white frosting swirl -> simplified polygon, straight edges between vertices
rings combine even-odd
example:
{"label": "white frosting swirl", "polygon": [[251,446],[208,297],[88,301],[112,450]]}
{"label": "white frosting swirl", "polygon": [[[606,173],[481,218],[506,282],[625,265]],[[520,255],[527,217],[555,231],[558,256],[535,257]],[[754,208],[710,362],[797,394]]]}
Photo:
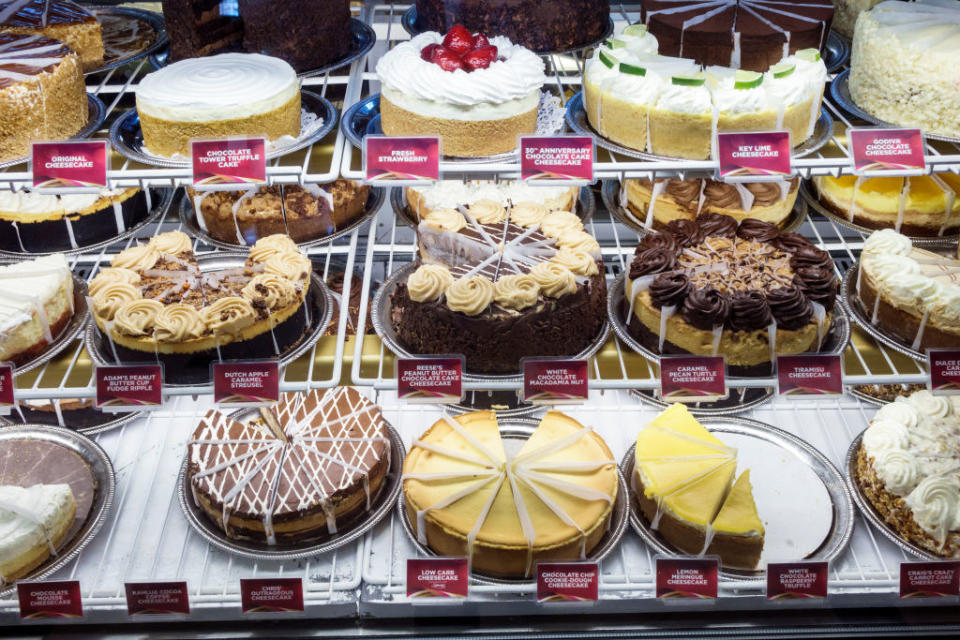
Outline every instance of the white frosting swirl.
{"label": "white frosting swirl", "polygon": [[879,255],[870,258],[868,263],[866,263],[870,274],[875,278],[884,279],[896,274],[918,274],[920,270],[916,261],[908,257],[894,254],[892,255]]}
{"label": "white frosting swirl", "polygon": [[510,219],[512,223],[525,227],[530,227],[541,223],[543,219],[548,213],[547,208],[542,204],[534,202],[525,201],[514,204],[510,211]]}
{"label": "white frosting swirl", "polygon": [[898,400],[883,406],[875,415],[875,420],[897,422],[904,425],[909,429],[913,429],[918,425],[919,419],[919,415],[915,409],[904,399],[898,399]]}
{"label": "white frosting swirl", "polygon": [[564,211],[555,211],[546,215],[541,222],[541,230],[543,234],[549,237],[556,238],[567,232],[574,231],[581,231],[584,227],[582,220],[575,213]]}
{"label": "white frosting swirl", "polygon": [[906,256],[912,251],[912,243],[909,238],[891,229],[884,229],[873,232],[864,242],[863,254],[869,256],[892,255],[897,255]]}
{"label": "white frosting swirl", "polygon": [[890,449],[879,452],[875,457],[873,465],[878,476],[884,483],[886,489],[892,493],[901,496],[909,494],[917,485],[920,480],[921,472],[919,463],[915,456],[907,451],[896,449]]}
{"label": "white frosting swirl", "polygon": [[497,224],[503,222],[506,216],[506,211],[502,204],[494,200],[483,199],[477,201],[470,205],[468,209],[470,214],[474,219],[481,224]]}
{"label": "white frosting swirl", "polygon": [[946,540],[947,534],[950,530],[958,526],[958,503],[960,503],[960,484],[956,477],[940,476],[931,476],[922,480],[917,486],[905,499],[906,504],[911,508],[915,521],[941,544]]}
{"label": "white frosting swirl", "polygon": [[944,418],[952,414],[952,406],[950,402],[946,397],[933,395],[929,390],[921,390],[912,394],[907,401],[918,413],[927,418],[939,419]]}
{"label": "white frosting swirl", "polygon": [[492,302],[494,295],[494,284],[487,278],[483,276],[475,276],[468,278],[459,278],[445,290],[447,307],[453,311],[461,312],[469,316],[476,316],[483,312]]}
{"label": "white frosting swirl", "polygon": [[438,229],[444,231],[456,232],[465,227],[467,223],[465,218],[459,211],[449,208],[438,208],[430,211],[428,215],[423,218],[423,221],[430,226]]}
{"label": "white frosting swirl", "polygon": [[192,250],[192,243],[189,237],[184,233],[176,230],[157,235],[150,239],[150,243],[161,253],[175,256]]}
{"label": "white frosting swirl", "polygon": [[874,420],[863,435],[863,444],[868,456],[874,457],[882,451],[891,450],[903,450],[909,447],[909,433],[907,427],[899,422],[880,420]]}

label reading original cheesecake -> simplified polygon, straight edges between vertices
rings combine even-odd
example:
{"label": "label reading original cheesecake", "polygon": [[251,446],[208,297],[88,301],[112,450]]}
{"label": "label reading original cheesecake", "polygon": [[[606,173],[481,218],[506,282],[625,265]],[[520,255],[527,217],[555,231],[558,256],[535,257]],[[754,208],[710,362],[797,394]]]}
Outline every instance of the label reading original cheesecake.
{"label": "label reading original cheesecake", "polygon": [[899,594],[900,598],[935,597],[955,597],[960,596],[960,561],[933,561],[929,562],[905,562],[900,564],[900,581]]}
{"label": "label reading original cheesecake", "polygon": [[843,369],[843,361],[841,355],[809,354],[807,355],[782,355],[777,358],[778,392],[785,396],[838,395],[843,393],[842,373]]}
{"label": "label reading original cheesecake", "polygon": [[15,366],[11,363],[0,363],[0,415],[8,415],[16,404],[15,393]]}
{"label": "label reading original cheesecake", "polygon": [[595,142],[591,136],[520,136],[521,158],[521,179],[533,185],[547,186],[561,184],[570,186],[590,184],[594,182],[593,166],[595,154]]}
{"label": "label reading original cheesecake", "polygon": [[138,411],[158,409],[162,406],[163,396],[162,391],[163,369],[162,363],[152,365],[119,365],[97,366],[95,371],[97,392],[96,401],[97,408],[103,411]]}
{"label": "label reading original cheesecake", "polygon": [[523,373],[523,389],[522,396],[523,402],[550,405],[577,404],[585,402],[588,398],[588,361],[584,359],[574,360],[559,358],[523,358],[521,362]]}
{"label": "label reading original cheesecake", "polygon": [[264,137],[191,140],[191,160],[193,172],[193,187],[200,190],[214,190],[234,188],[238,185],[258,185],[267,183],[266,164],[266,147],[267,139]]}
{"label": "label reading original cheesecake", "polygon": [[240,579],[242,613],[285,612],[304,612],[303,582],[301,578],[266,578],[264,579]]}
{"label": "label reading original cheesecake", "polygon": [[186,615],[190,613],[188,589],[186,581],[176,581],[172,582],[161,582],[125,583],[125,589],[128,612],[130,616],[145,614],[149,615],[166,614],[181,614]]}
{"label": "label reading original cheesecake", "polygon": [[214,384],[214,402],[222,406],[239,407],[262,406],[278,402],[280,397],[280,375],[279,362],[275,360],[263,360],[259,361],[232,361],[211,363],[212,377]]}
{"label": "label reading original cheesecake", "polygon": [[793,563],[768,563],[766,572],[767,576],[766,596],[768,600],[801,599],[819,599],[826,598],[828,593],[828,562],[795,562]]}
{"label": "label reading original cheesecake", "polygon": [[396,377],[398,385],[398,395],[401,400],[416,403],[442,403],[459,402],[463,397],[462,376],[465,358],[461,355],[448,355],[428,358],[396,358]]}
{"label": "label reading original cheesecake", "polygon": [[469,588],[468,571],[468,562],[466,558],[408,558],[406,568],[406,589],[407,597],[413,599],[447,599],[453,601],[461,601],[467,597]]}
{"label": "label reading original cheesecake", "polygon": [[660,396],[663,400],[673,402],[692,402],[713,401],[726,398],[728,394],[725,380],[726,372],[725,360],[723,356],[660,356],[660,375],[661,381]]}
{"label": "label reading original cheesecake", "polygon": [[365,136],[363,146],[363,170],[366,182],[371,185],[394,186],[427,184],[440,180],[440,172],[441,145],[439,137],[409,137]]}
{"label": "label reading original cheesecake", "polygon": [[931,392],[937,395],[960,395],[960,350],[937,349],[928,351],[928,369],[930,373],[930,380],[929,387]]}
{"label": "label reading original cheesecake", "polygon": [[719,164],[717,172],[718,179],[728,182],[745,182],[778,181],[792,174],[791,163],[791,145],[789,131],[771,131],[767,132],[718,133],[716,137],[716,155]]}
{"label": "label reading original cheesecake", "polygon": [[922,175],[926,173],[925,148],[925,141],[921,130],[916,128],[853,128],[848,130],[849,147],[854,173],[861,176],[897,176]]}
{"label": "label reading original cheesecake", "polygon": [[83,611],[80,586],[79,581],[21,582],[17,583],[20,617],[24,619],[53,618],[78,618],[83,617]]}
{"label": "label reading original cheesecake", "polygon": [[655,560],[656,564],[656,598],[667,599],[681,598],[712,599],[717,598],[719,560],[717,556],[712,556],[692,558],[682,558],[662,556],[657,556]]}
{"label": "label reading original cheesecake", "polygon": [[538,603],[557,602],[594,602],[598,600],[599,567],[597,563],[542,563],[537,565],[537,599]]}
{"label": "label reading original cheesecake", "polygon": [[54,193],[65,192],[73,193],[84,192],[96,193],[108,186],[107,175],[109,156],[109,148],[107,140],[84,140],[80,141],[33,142],[30,159],[30,168],[33,186],[37,191]]}

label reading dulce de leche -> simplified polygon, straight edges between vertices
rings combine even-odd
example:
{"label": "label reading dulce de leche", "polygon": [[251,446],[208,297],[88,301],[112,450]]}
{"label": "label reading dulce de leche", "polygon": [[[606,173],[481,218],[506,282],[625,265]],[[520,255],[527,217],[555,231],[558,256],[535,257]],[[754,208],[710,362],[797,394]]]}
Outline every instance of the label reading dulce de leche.
{"label": "label reading dulce de leche", "polygon": [[261,406],[278,402],[280,397],[280,377],[279,362],[275,360],[264,360],[260,361],[239,361],[215,362],[211,364],[214,387],[214,399],[217,404],[232,407]]}
{"label": "label reading dulce de leche", "polygon": [[766,597],[770,600],[799,599],[819,599],[826,598],[828,593],[828,562],[795,562],[793,563],[768,563],[767,568],[767,578]]}
{"label": "label reading dulce de leche", "polygon": [[718,587],[718,570],[719,562],[716,556],[692,558],[683,558],[659,556],[655,558],[656,566],[656,597],[663,599],[684,598],[707,599],[716,599]]}
{"label": "label reading dulce de leche", "polygon": [[107,187],[107,174],[109,155],[108,141],[102,140],[84,140],[82,141],[36,142],[32,144],[30,164],[33,187],[44,192],[97,192],[101,189]]}
{"label": "label reading dulce de leche", "polygon": [[440,180],[440,162],[441,154],[440,139],[436,137],[409,137],[365,136],[363,144],[363,170],[366,182],[373,185],[396,186],[430,183]]}
{"label": "label reading dulce de leche", "polygon": [[921,130],[916,128],[853,128],[848,130],[849,147],[855,174],[863,176],[893,176],[922,175],[927,171],[924,153],[925,143]]}
{"label": "label reading dulce de leche", "polygon": [[398,395],[401,400],[417,403],[442,403],[459,402],[462,398],[462,374],[464,366],[464,355],[449,355],[426,358],[396,358],[396,376],[398,383]]}
{"label": "label reading dulce de leche", "polygon": [[190,613],[189,598],[186,581],[181,581],[171,582],[125,583],[125,590],[128,612],[130,616],[145,614],[149,615],[166,614],[181,614],[186,615]]}
{"label": "label reading dulce de leche", "polygon": [[24,582],[17,582],[20,617],[24,619],[53,618],[76,618],[83,617],[83,611],[80,586],[79,581]]}
{"label": "label reading dulce de leche", "polygon": [[15,369],[13,363],[0,363],[0,415],[7,415],[16,404],[15,393]]}
{"label": "label reading dulce de leche", "polygon": [[597,563],[585,563],[541,563],[537,565],[537,599],[539,603],[554,602],[594,602],[598,600],[599,567]]}
{"label": "label reading dulce de leche", "polygon": [[584,185],[594,182],[593,168],[595,153],[595,143],[591,136],[520,136],[521,158],[521,178],[531,184],[547,186],[559,183],[570,186],[579,184]]}
{"label": "label reading dulce de leche", "polygon": [[97,393],[96,402],[97,408],[104,411],[141,411],[161,408],[163,400],[162,390],[163,370],[161,363],[152,365],[119,365],[97,366],[95,372]]}
{"label": "label reading dulce de leche", "polygon": [[251,138],[230,138],[211,140],[190,140],[193,173],[193,187],[204,190],[228,189],[241,185],[258,185],[267,183],[266,166],[266,145],[267,141],[265,137],[253,137]]}
{"label": "label reading dulce de leche", "polygon": [[559,358],[525,358],[521,361],[523,373],[523,401],[528,403],[557,405],[564,404],[576,404],[584,402],[588,399],[588,361],[584,359],[574,360]]}
{"label": "label reading dulce de leche", "polygon": [[843,393],[842,370],[842,359],[841,355],[816,354],[806,355],[782,355],[777,358],[778,392],[781,396],[839,395]]}
{"label": "label reading dulce de leche", "polygon": [[301,578],[266,578],[264,579],[241,579],[241,605],[243,613],[282,612],[304,612],[303,582]]}
{"label": "label reading dulce de leche", "polygon": [[406,568],[406,589],[407,597],[413,599],[440,599],[461,600],[467,598],[469,589],[468,570],[468,563],[466,558],[408,558]]}
{"label": "label reading dulce de leche", "polygon": [[935,597],[955,597],[960,595],[960,561],[945,561],[905,562],[900,564],[900,579],[899,594],[900,598]]}
{"label": "label reading dulce de leche", "polygon": [[716,139],[718,166],[717,175],[719,179],[728,182],[751,182],[780,180],[791,175],[791,145],[789,131],[772,131],[770,132],[718,133]]}
{"label": "label reading dulce de leche", "polygon": [[727,389],[725,381],[726,369],[724,356],[660,356],[660,370],[661,384],[660,395],[663,400],[673,402],[697,402],[718,400],[727,397]]}
{"label": "label reading dulce de leche", "polygon": [[928,351],[928,369],[930,373],[930,381],[929,385],[931,392],[937,395],[960,395],[960,350],[935,349]]}

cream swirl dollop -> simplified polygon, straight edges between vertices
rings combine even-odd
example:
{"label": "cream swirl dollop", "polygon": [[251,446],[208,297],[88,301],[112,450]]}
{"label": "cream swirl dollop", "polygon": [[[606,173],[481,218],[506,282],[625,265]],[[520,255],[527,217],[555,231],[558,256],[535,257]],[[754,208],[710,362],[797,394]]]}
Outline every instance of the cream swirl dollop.
{"label": "cream swirl dollop", "polygon": [[480,314],[489,306],[493,299],[495,291],[494,284],[487,278],[483,276],[475,276],[468,278],[460,278],[456,280],[445,291],[447,307],[453,311],[460,312],[470,316],[475,316]]}
{"label": "cream swirl dollop", "polygon": [[909,445],[909,432],[906,426],[899,422],[875,419],[863,434],[863,443],[868,456],[874,456],[883,451],[894,449],[906,449]]}
{"label": "cream swirl dollop", "polygon": [[589,252],[577,248],[565,247],[561,247],[551,261],[564,266],[571,270],[575,275],[584,276],[593,276],[598,274],[599,270],[596,261]]}
{"label": "cream swirl dollop", "polygon": [[547,237],[558,238],[566,232],[577,231],[583,230],[584,226],[580,218],[574,213],[563,211],[555,211],[546,215],[541,222],[540,229]]}
{"label": "cream swirl dollop", "polygon": [[256,319],[256,313],[250,301],[242,297],[234,296],[229,296],[220,299],[200,310],[200,316],[204,323],[216,334],[222,334],[237,335],[245,328],[253,324]]}
{"label": "cream swirl dollop", "polygon": [[540,224],[549,212],[543,204],[527,201],[515,203],[510,210],[510,219],[513,223],[523,227],[529,227]]}
{"label": "cream swirl dollop", "polygon": [[921,390],[912,394],[907,401],[917,412],[926,417],[935,419],[944,418],[952,414],[952,406],[950,402],[946,397],[933,395],[929,390]]}
{"label": "cream swirl dollop", "polygon": [[571,230],[566,230],[556,238],[557,245],[562,248],[566,247],[573,250],[595,255],[600,254],[600,249],[599,244],[594,237],[585,231],[581,230],[577,231]]}
{"label": "cream swirl dollop", "polygon": [[161,256],[155,245],[149,244],[137,245],[125,250],[116,255],[111,261],[111,267],[128,269],[138,271],[143,271],[152,269]]}
{"label": "cream swirl dollop", "polygon": [[518,311],[534,305],[539,298],[540,286],[534,277],[528,274],[516,274],[502,277],[496,282],[495,287],[494,299],[501,307]]}
{"label": "cream swirl dollop", "polygon": [[107,285],[113,283],[127,283],[133,285],[138,285],[141,279],[140,275],[133,270],[122,268],[107,267],[101,270],[93,280],[88,284],[88,291],[91,296],[95,296]]}
{"label": "cream swirl dollop", "polygon": [[893,255],[907,256],[912,250],[912,243],[909,238],[891,229],[884,229],[874,232],[864,241],[863,254],[868,256]]}
{"label": "cream swirl dollop", "polygon": [[931,315],[940,325],[953,328],[960,328],[960,287],[952,284],[943,284],[938,296],[931,301],[929,308]]}
{"label": "cream swirl dollop", "polygon": [[468,207],[469,214],[480,224],[497,224],[502,222],[506,217],[506,210],[501,203],[493,200],[486,199],[482,199],[475,202]]}
{"label": "cream swirl dollop", "polygon": [[408,294],[414,302],[429,302],[439,299],[455,280],[446,266],[437,264],[420,265],[409,277],[407,283]]}
{"label": "cream swirl dollop", "polygon": [[432,227],[443,231],[456,232],[466,226],[467,222],[465,218],[459,211],[449,208],[439,208],[429,211],[431,212],[422,219],[426,224]]}
{"label": "cream swirl dollop", "polygon": [[268,258],[264,263],[265,272],[287,278],[295,282],[305,280],[309,278],[312,271],[312,264],[307,257],[299,253],[278,253]]}
{"label": "cream swirl dollop", "polygon": [[567,267],[553,262],[540,262],[530,272],[530,276],[539,284],[544,295],[552,298],[556,298],[576,292],[577,288],[575,276]]}
{"label": "cream swirl dollop", "polygon": [[242,296],[252,302],[262,300],[268,310],[281,309],[294,303],[297,298],[296,289],[288,279],[269,273],[265,273],[254,276],[241,291]]}
{"label": "cream swirl dollop", "polygon": [[899,399],[896,401],[885,405],[879,410],[875,416],[875,420],[879,420],[897,422],[904,425],[909,429],[913,429],[918,425],[919,419],[919,413],[904,399]]}
{"label": "cream swirl dollop", "polygon": [[170,231],[153,237],[150,242],[160,253],[175,256],[192,250],[192,243],[189,237],[184,233],[180,231]]}
{"label": "cream swirl dollop", "polygon": [[916,261],[908,257],[900,255],[878,255],[870,259],[868,268],[871,275],[880,279],[884,279],[897,274],[918,274],[920,270]]}
{"label": "cream swirl dollop", "polygon": [[892,493],[901,496],[906,496],[917,486],[921,473],[920,466],[916,457],[907,451],[896,449],[882,451],[876,455],[873,464],[878,476],[884,483],[886,489]]}
{"label": "cream swirl dollop", "polygon": [[157,315],[154,321],[155,328],[154,335],[158,341],[170,343],[178,343],[203,336],[206,331],[206,326],[199,313],[193,306],[182,303],[176,303],[165,306]]}
{"label": "cream swirl dollop", "polygon": [[924,530],[942,544],[946,539],[949,531],[958,527],[958,516],[960,512],[958,505],[960,501],[960,484],[956,477],[940,476],[931,476],[922,480],[913,491],[908,494],[905,501],[912,511],[915,520]]}
{"label": "cream swirl dollop", "polygon": [[299,253],[299,250],[295,242],[288,236],[284,234],[273,234],[257,241],[250,251],[250,257],[254,262],[263,263],[273,256],[278,254],[293,253]]}
{"label": "cream swirl dollop", "polygon": [[152,330],[157,316],[164,308],[161,302],[151,299],[142,299],[127,303],[118,310],[114,318],[114,328],[123,335],[138,337],[152,334]]}
{"label": "cream swirl dollop", "polygon": [[112,321],[120,308],[130,302],[142,299],[142,295],[139,288],[127,282],[112,282],[103,287],[93,299],[94,312],[103,320]]}

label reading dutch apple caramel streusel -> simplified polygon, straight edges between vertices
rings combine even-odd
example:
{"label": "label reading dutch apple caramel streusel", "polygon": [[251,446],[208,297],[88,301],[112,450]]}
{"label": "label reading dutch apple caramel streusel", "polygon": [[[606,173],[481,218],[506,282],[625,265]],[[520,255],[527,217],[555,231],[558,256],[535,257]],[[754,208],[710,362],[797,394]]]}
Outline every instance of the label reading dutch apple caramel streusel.
{"label": "label reading dutch apple caramel streusel", "polygon": [[690,558],[682,558],[658,556],[656,560],[656,592],[657,598],[665,599],[680,598],[715,599],[717,595],[718,585],[718,570],[719,562],[717,556]]}
{"label": "label reading dutch apple caramel streusel", "polygon": [[253,361],[215,362],[211,364],[214,387],[214,399],[217,404],[230,407],[261,406],[278,402],[280,397],[279,383],[280,379],[279,361],[274,360]]}
{"label": "label reading dutch apple caramel streusel", "polygon": [[576,404],[584,402],[588,399],[588,361],[584,359],[578,360],[571,360],[559,358],[525,358],[521,361],[523,373],[523,402],[539,404]]}
{"label": "label reading dutch apple caramel streusel", "polygon": [[14,366],[10,363],[0,363],[0,415],[7,415],[16,404],[15,393],[15,378],[14,374],[15,370]]}
{"label": "label reading dutch apple caramel streusel", "polygon": [[925,143],[921,130],[916,128],[854,128],[848,130],[849,147],[855,174],[863,176],[895,176],[922,175],[926,173],[926,165],[924,153]]}
{"label": "label reading dutch apple caramel streusel", "polygon": [[373,185],[397,186],[430,183],[440,180],[440,162],[441,152],[439,137],[406,137],[366,136],[364,140],[363,155],[364,174],[366,182]]}
{"label": "label reading dutch apple caramel streusel", "polygon": [[398,395],[401,400],[420,403],[442,403],[459,402],[462,398],[462,375],[465,357],[452,355],[427,358],[396,358],[396,376],[398,384]]}
{"label": "label reading dutch apple caramel streusel", "polygon": [[660,361],[661,384],[660,395],[663,400],[673,402],[698,402],[719,400],[725,398],[728,392],[725,381],[726,369],[724,356],[661,356]]}
{"label": "label reading dutch apple caramel streusel", "polygon": [[718,133],[716,139],[718,165],[717,177],[727,182],[740,182],[777,181],[791,175],[791,145],[789,131],[772,131],[770,132]]}
{"label": "label reading dutch apple caramel streusel", "polygon": [[304,612],[304,605],[303,586],[301,578],[266,578],[264,579],[241,579],[241,604],[243,613],[282,612]]}
{"label": "label reading dutch apple caramel streusel", "polygon": [[537,565],[537,599],[539,603],[552,602],[594,602],[598,600],[599,567],[597,563],[585,563],[542,563]]}
{"label": "label reading dutch apple caramel streusel", "polygon": [[772,600],[795,599],[821,599],[827,597],[828,589],[828,562],[795,562],[793,563],[768,563],[767,568],[767,577],[766,598]]}
{"label": "label reading dutch apple caramel streusel", "polygon": [[21,582],[17,583],[20,617],[26,619],[49,618],[76,618],[83,617],[83,611],[80,586],[80,582],[75,581]]}
{"label": "label reading dutch apple caramel streusel", "polygon": [[580,184],[585,185],[594,182],[593,165],[595,154],[595,143],[591,136],[524,136],[520,138],[521,158],[521,178],[531,184],[547,186],[559,183],[570,185]]}
{"label": "label reading dutch apple caramel streusel", "polygon": [[841,355],[816,354],[804,355],[781,355],[777,359],[778,391],[780,395],[791,396],[826,395],[838,395],[843,393],[842,370],[842,359]]}
{"label": "label reading dutch apple caramel streusel", "polygon": [[104,140],[85,140],[81,141],[37,142],[32,144],[30,165],[33,187],[44,192],[97,192],[107,186],[107,173],[109,154],[108,142]]}
{"label": "label reading dutch apple caramel streusel", "polygon": [[469,583],[468,578],[468,563],[466,558],[408,558],[406,569],[406,589],[407,597],[413,599],[462,599],[468,596]]}
{"label": "label reading dutch apple caramel streusel", "polygon": [[151,615],[162,614],[181,614],[185,615],[190,613],[188,589],[186,581],[177,581],[175,582],[125,583],[125,589],[128,612],[130,616],[145,614]]}
{"label": "label reading dutch apple caramel streusel", "polygon": [[153,365],[120,365],[98,366],[95,370],[97,394],[96,399],[97,408],[104,411],[139,411],[161,408],[163,399],[162,391],[163,367],[159,364]]}
{"label": "label reading dutch apple caramel streusel", "polygon": [[901,598],[934,597],[953,597],[960,596],[960,561],[944,561],[927,562],[905,562],[900,564],[900,581],[899,594]]}
{"label": "label reading dutch apple caramel streusel", "polygon": [[252,138],[231,138],[211,140],[191,140],[191,158],[193,173],[193,186],[198,189],[205,190],[227,189],[239,185],[258,185],[267,183],[266,166],[266,137],[254,137]]}
{"label": "label reading dutch apple caramel streusel", "polygon": [[937,395],[960,395],[960,350],[937,349],[928,351],[928,369],[930,373],[930,391]]}

